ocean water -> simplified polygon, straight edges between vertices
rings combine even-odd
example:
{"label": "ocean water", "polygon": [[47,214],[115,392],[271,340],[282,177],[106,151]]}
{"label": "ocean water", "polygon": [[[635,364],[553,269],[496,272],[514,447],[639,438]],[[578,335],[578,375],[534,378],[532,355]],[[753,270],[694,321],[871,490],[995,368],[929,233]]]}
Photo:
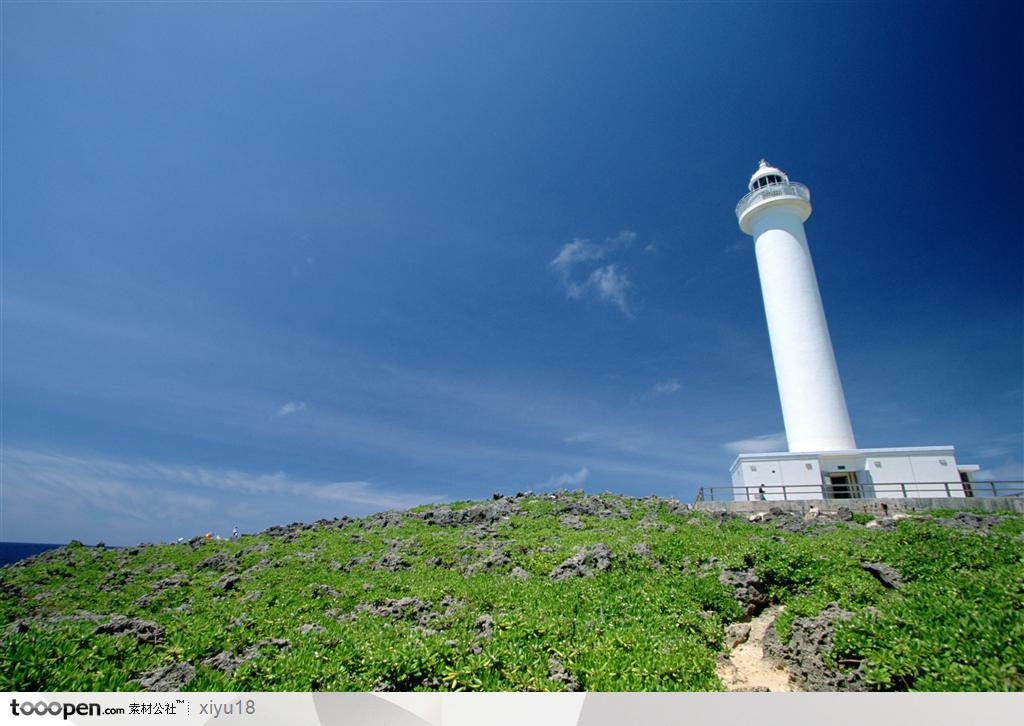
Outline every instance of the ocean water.
{"label": "ocean water", "polygon": [[63,546],[62,544],[27,543],[7,542],[0,542],[0,566],[7,565],[48,550]]}

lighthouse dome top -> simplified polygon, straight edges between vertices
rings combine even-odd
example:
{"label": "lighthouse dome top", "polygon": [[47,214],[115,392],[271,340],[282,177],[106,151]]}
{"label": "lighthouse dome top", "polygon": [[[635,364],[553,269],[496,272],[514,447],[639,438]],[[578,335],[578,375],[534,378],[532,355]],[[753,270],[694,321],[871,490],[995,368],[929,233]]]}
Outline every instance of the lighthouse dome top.
{"label": "lighthouse dome top", "polygon": [[758,168],[752,176],[748,185],[749,191],[739,202],[736,207],[736,215],[742,230],[748,234],[753,234],[752,220],[766,211],[788,208],[798,213],[801,221],[805,221],[811,214],[810,192],[805,185],[790,181],[785,172],[762,159]]}
{"label": "lighthouse dome top", "polygon": [[773,183],[781,183],[788,182],[788,176],[780,169],[770,164],[765,160],[761,158],[758,168],[751,177],[748,186],[749,191],[753,191]]}

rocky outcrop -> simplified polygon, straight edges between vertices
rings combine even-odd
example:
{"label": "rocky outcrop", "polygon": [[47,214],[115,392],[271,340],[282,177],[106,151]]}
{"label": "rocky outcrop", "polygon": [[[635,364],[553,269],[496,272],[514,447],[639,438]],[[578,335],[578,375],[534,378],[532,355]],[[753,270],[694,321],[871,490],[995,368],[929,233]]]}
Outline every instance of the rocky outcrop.
{"label": "rocky outcrop", "polygon": [[228,591],[232,590],[237,586],[241,579],[238,575],[232,574],[226,574],[211,584],[210,588],[215,590]]}
{"label": "rocky outcrop", "polygon": [[249,646],[239,653],[235,653],[228,651],[223,651],[203,661],[201,665],[218,670],[230,676],[240,666],[260,656],[262,651],[276,652],[284,650],[290,647],[290,641],[283,639],[271,638],[262,640]]}
{"label": "rocky outcrop", "polygon": [[865,691],[869,689],[863,675],[863,664],[857,664],[851,669],[841,670],[830,667],[825,661],[825,656],[832,651],[834,630],[837,623],[851,618],[854,614],[841,608],[834,602],[825,607],[817,616],[794,619],[791,628],[792,635],[788,643],[782,644],[773,624],[766,634],[763,647],[766,654],[786,663],[789,668],[790,676],[804,691]]}
{"label": "rocky outcrop", "polygon": [[749,618],[761,612],[769,603],[769,597],[767,585],[758,577],[754,570],[752,568],[745,570],[726,569],[719,576],[720,582],[733,590],[734,596],[743,608],[745,618]]}
{"label": "rocky outcrop", "polygon": [[597,572],[602,572],[609,569],[614,558],[612,551],[603,543],[598,543],[590,547],[580,548],[577,553],[568,558],[554,568],[549,575],[551,579],[559,581],[577,577],[592,577]]}
{"label": "rocky outcrop", "polygon": [[127,636],[134,637],[139,644],[159,644],[164,642],[165,630],[161,625],[151,621],[139,619],[132,619],[122,615],[115,615],[111,620],[96,627],[92,633],[120,636]]}
{"label": "rocky outcrop", "polygon": [[574,676],[569,673],[562,661],[554,656],[550,656],[548,660],[549,680],[561,684],[563,691],[572,692],[576,692],[581,690],[580,685]]}
{"label": "rocky outcrop", "polygon": [[195,668],[187,661],[157,668],[142,675],[137,681],[144,690],[155,692],[179,691],[195,677]]}
{"label": "rocky outcrop", "polygon": [[894,589],[900,588],[903,584],[902,577],[898,571],[888,564],[875,562],[861,562],[860,567],[874,576],[881,584],[887,588]]}
{"label": "rocky outcrop", "polygon": [[443,527],[455,527],[477,525],[488,525],[495,524],[511,517],[520,516],[522,513],[518,503],[514,499],[502,498],[498,500],[461,509],[453,509],[447,506],[432,508],[416,513],[418,517],[428,524]]}

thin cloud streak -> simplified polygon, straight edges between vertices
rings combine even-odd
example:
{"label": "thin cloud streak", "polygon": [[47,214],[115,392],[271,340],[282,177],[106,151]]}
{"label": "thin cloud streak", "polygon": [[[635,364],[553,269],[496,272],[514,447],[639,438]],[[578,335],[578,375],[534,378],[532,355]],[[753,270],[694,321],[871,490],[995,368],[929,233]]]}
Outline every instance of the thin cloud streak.
{"label": "thin cloud streak", "polygon": [[682,388],[677,378],[672,378],[656,383],[652,389],[655,394],[664,395],[678,392]]}
{"label": "thin cloud streak", "polygon": [[584,466],[577,471],[572,473],[564,473],[558,476],[550,478],[538,488],[543,490],[569,486],[582,486],[590,476],[590,471],[588,467]]}
{"label": "thin cloud streak", "polygon": [[786,447],[786,440],[785,433],[779,432],[777,433],[757,436],[750,438],[733,441],[723,444],[723,448],[727,451],[738,454],[747,453],[765,453],[781,451]]}
{"label": "thin cloud streak", "polygon": [[294,478],[283,472],[255,473],[232,469],[173,464],[141,460],[121,460],[94,454],[70,454],[53,451],[6,447],[3,454],[5,473],[5,499],[9,501],[52,501],[55,497],[81,500],[82,505],[136,517],[145,512],[152,512],[154,503],[171,505],[178,511],[183,506],[194,513],[204,512],[214,507],[214,497],[226,495],[260,495],[271,494],[311,498],[338,503],[381,509],[404,508],[444,499],[439,495],[393,491],[366,481],[320,482]]}
{"label": "thin cloud streak", "polygon": [[289,401],[280,407],[276,413],[276,417],[284,417],[305,410],[306,406],[305,402],[299,401]]}

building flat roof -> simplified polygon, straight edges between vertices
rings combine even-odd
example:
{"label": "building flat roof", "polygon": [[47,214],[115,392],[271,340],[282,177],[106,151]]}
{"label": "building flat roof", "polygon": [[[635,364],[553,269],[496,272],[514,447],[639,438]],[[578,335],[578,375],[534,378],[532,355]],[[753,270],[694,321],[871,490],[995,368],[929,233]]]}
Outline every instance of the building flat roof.
{"label": "building flat roof", "polygon": [[854,456],[870,456],[922,454],[928,453],[954,455],[955,447],[951,445],[939,446],[877,448],[828,451],[748,453],[739,454],[729,469],[733,472],[742,462],[751,461],[780,460],[795,460],[811,458],[821,459],[828,458],[838,458]]}

